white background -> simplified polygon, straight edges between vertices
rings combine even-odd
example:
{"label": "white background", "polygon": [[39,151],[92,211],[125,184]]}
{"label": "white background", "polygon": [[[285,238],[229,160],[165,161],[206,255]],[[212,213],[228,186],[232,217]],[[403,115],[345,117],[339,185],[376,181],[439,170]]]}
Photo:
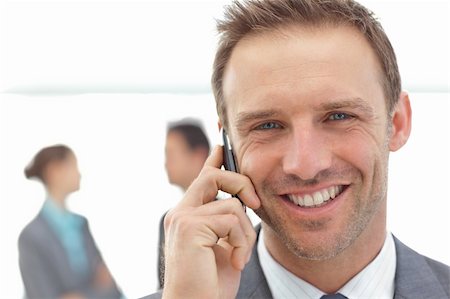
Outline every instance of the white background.
{"label": "white background", "polygon": [[[185,117],[201,118],[213,145],[218,142],[214,101],[210,92],[209,81],[215,45],[214,18],[221,16],[223,1],[44,1],[4,1],[0,2],[0,262],[1,298],[21,298],[23,291],[17,260],[17,238],[20,231],[39,210],[45,195],[41,184],[24,179],[23,169],[39,148],[56,143],[65,143],[72,147],[78,156],[82,178],[81,190],[69,199],[71,209],[84,215],[89,219],[94,236],[116,280],[129,298],[136,298],[152,292],[156,289],[156,258],[157,228],[160,216],[182,196],[181,191],[168,184],[164,170],[164,141],[167,122]],[[449,1],[397,1],[363,1],[378,15],[396,50],[405,89],[410,90],[413,109],[413,131],[408,144],[398,152],[391,155],[388,203],[388,228],[405,243],[424,254],[450,264],[450,164],[449,37]]]}

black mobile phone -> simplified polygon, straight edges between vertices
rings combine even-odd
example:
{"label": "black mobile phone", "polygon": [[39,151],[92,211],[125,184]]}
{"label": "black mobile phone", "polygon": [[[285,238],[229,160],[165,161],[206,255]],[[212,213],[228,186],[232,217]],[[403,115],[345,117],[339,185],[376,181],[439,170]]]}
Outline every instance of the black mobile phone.
{"label": "black mobile phone", "polygon": [[227,134],[225,130],[226,129],[222,129],[222,135],[224,148],[223,151],[223,156],[224,166],[225,170],[226,170],[234,172],[239,173],[232,148]]}
{"label": "black mobile phone", "polygon": [[[223,148],[223,162],[225,170],[231,171],[234,172],[239,173],[239,171],[235,158],[231,145],[230,141],[226,132],[224,128],[222,128]],[[239,199],[244,208],[245,211],[246,207],[237,194],[233,195],[233,196]]]}

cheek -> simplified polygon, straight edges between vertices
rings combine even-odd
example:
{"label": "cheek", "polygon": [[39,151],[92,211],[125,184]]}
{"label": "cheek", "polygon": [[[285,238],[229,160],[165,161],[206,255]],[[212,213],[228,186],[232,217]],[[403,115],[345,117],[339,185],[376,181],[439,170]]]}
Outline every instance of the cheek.
{"label": "cheek", "polygon": [[344,163],[357,170],[361,175],[363,180],[367,180],[372,181],[374,177],[387,162],[388,151],[386,142],[383,141],[381,136],[375,136],[371,135],[366,132],[353,132],[347,135],[342,140],[346,141],[333,142],[332,146],[333,150],[333,155],[336,160],[336,163]]}
{"label": "cheek", "polygon": [[263,146],[257,146],[249,147],[243,154],[241,159],[240,168],[240,172],[250,178],[255,186],[256,190],[262,183],[266,179],[276,172],[277,168],[281,168],[281,158],[280,151],[276,151],[277,146],[269,145],[265,145]]}
{"label": "cheek", "polygon": [[347,139],[346,141],[339,144],[334,144],[333,148],[334,156],[350,164],[359,169],[366,169],[368,165],[367,164],[372,160],[371,158],[374,149],[372,144],[365,142],[361,140]]}
{"label": "cheek", "polygon": [[73,170],[71,177],[71,181],[76,185],[78,185],[80,179],[80,175],[78,171],[76,169],[74,172]]}

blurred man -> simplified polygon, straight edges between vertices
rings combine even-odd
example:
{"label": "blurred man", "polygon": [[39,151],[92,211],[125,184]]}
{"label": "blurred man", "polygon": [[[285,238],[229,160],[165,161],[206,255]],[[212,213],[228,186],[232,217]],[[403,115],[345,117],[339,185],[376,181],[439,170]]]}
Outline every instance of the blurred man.
{"label": "blurred man", "polygon": [[200,125],[192,121],[180,121],[169,125],[167,133],[165,153],[166,157],[165,165],[168,177],[170,183],[179,187],[186,191],[192,182],[198,175],[203,166],[205,161],[209,154],[210,146],[206,135]]}
{"label": "blurred man", "polygon": [[[169,124],[167,132],[166,141],[165,154],[166,158],[165,165],[168,177],[170,183],[181,188],[183,192],[187,190],[190,185],[200,172],[209,154],[210,149],[210,145],[207,137],[199,122],[191,119],[175,122]],[[158,255],[158,266],[159,288],[162,288],[164,283],[164,229],[163,225],[165,214],[161,218],[159,229],[160,228]]]}

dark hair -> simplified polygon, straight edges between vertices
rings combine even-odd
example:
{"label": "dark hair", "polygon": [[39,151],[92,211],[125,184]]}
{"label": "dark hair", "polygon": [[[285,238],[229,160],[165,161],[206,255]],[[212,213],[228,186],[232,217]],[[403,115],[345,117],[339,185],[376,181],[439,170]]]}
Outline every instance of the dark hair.
{"label": "dark hair", "polygon": [[49,164],[54,161],[62,161],[66,159],[70,153],[74,152],[68,147],[64,145],[55,145],[53,146],[45,147],[39,151],[25,169],[24,171],[26,178],[30,179],[33,178],[37,178],[44,183],[46,183],[44,175],[44,171]]}
{"label": "dark hair", "polygon": [[209,153],[210,149],[210,145],[207,137],[200,123],[191,119],[183,120],[175,122],[169,123],[167,133],[176,132],[180,133],[183,137],[187,143],[190,149],[194,150],[198,148],[204,148]]}
{"label": "dark hair", "polygon": [[220,35],[218,47],[213,66],[212,87],[216,102],[217,112],[224,126],[227,127],[226,109],[222,86],[225,69],[234,48],[239,41],[247,35],[271,31],[285,26],[298,24],[308,26],[333,25],[349,25],[359,30],[369,42],[381,65],[382,73],[381,83],[384,91],[388,112],[391,113],[398,100],[401,90],[401,81],[395,54],[391,44],[382,27],[371,11],[353,0],[245,0],[241,2],[236,1],[226,8],[224,19],[217,22],[217,28]]}

